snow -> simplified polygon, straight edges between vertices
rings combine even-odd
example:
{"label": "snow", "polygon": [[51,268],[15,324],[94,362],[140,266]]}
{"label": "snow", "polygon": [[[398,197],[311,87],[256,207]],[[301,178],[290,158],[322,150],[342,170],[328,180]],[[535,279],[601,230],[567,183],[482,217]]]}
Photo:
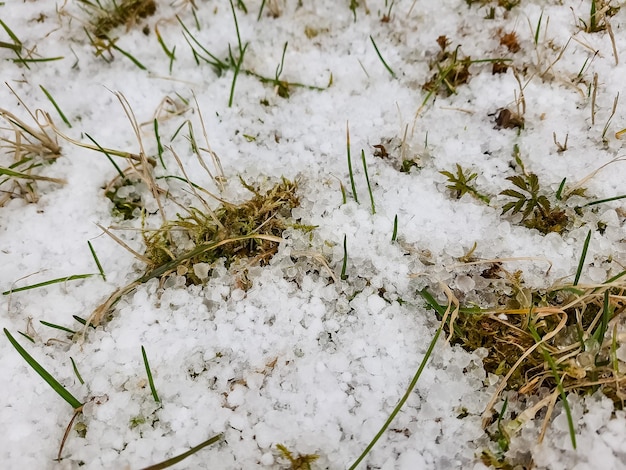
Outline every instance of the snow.
{"label": "snow", "polygon": [[[344,468],[353,463],[389,416],[422,360],[439,324],[416,292],[426,286],[449,285],[459,296],[480,297],[481,278],[458,260],[474,247],[477,259],[524,258],[504,263],[510,271],[521,269],[527,288],[541,288],[574,276],[585,237],[593,229],[582,282],[600,283],[623,269],[626,258],[623,199],[585,210],[563,234],[542,234],[501,213],[508,176],[514,175],[513,145],[517,144],[527,170],[536,173],[545,188],[556,191],[564,177],[570,186],[624,153],[615,133],[625,126],[625,109],[619,102],[603,142],[602,135],[618,93],[624,94],[625,59],[616,64],[609,34],[581,32],[577,18],[588,18],[591,3],[526,0],[509,12],[495,5],[496,19],[484,19],[489,7],[460,0],[395,2],[390,23],[380,22],[388,2],[370,0],[356,9],[356,22],[347,2],[270,0],[258,22],[259,0],[245,0],[249,13],[236,8],[242,42],[249,42],[243,67],[272,78],[287,42],[282,79],[325,88],[321,91],[292,87],[289,99],[278,96],[272,86],[243,73],[237,78],[232,107],[227,107],[233,71],[218,76],[208,64],[197,66],[174,15],[178,14],[202,45],[223,59],[237,40],[228,1],[196,1],[200,31],[195,29],[190,2],[158,2],[158,12],[133,27],[116,29],[117,45],[137,58],[149,71],[143,71],[117,51],[109,64],[95,54],[84,33],[86,15],[77,2],[0,2],[0,17],[29,49],[44,57],[63,56],[63,60],[20,65],[11,49],[0,46],[3,79],[31,110],[44,109],[63,133],[86,144],[88,134],[103,147],[138,153],[139,143],[114,91],[126,97],[141,128],[141,139],[148,155],[157,155],[152,122],[164,97],[191,110],[159,121],[162,143],[173,146],[193,182],[217,194],[220,189],[201,167],[182,134],[171,144],[169,139],[186,118],[192,121],[198,142],[204,143],[194,95],[200,108],[212,150],[219,156],[228,180],[220,197],[236,203],[250,197],[237,178],[268,187],[282,176],[298,180],[301,204],[291,216],[316,228],[310,233],[290,228],[270,265],[246,269],[251,288],[245,290],[227,267],[197,264],[192,268],[205,285],[185,287],[184,277],[172,277],[163,288],[153,278],[116,303],[112,318],[80,340],[39,324],[40,320],[79,329],[72,315],[86,318],[118,288],[142,276],[145,267],[96,225],[108,227],[138,253],[143,251],[141,220],[121,221],[102,191],[117,173],[105,156],[61,139],[62,157],[39,173],[68,181],[65,185],[38,181],[38,202],[13,199],[0,208],[0,291],[66,276],[98,272],[86,242],[91,240],[106,275],[0,296],[0,322],[44,367],[85,405],[81,418],[87,434],[70,433],[59,463],[54,460],[73,411],[20,357],[8,341],[1,340],[0,458],[4,468],[141,468],[175,456],[219,433],[224,438],[181,462],[178,468],[288,468],[276,445],[283,444],[294,454],[319,454],[311,468]],[[482,414],[496,388],[497,377],[488,377],[482,367],[483,350],[468,352],[441,339],[407,403],[360,467],[376,469],[484,468],[479,455],[490,443],[481,426]],[[582,398],[569,395],[579,447],[572,450],[566,417],[558,403],[543,443],[536,443],[541,420],[527,422],[512,439],[509,455],[531,455],[537,469],[626,469],[626,415],[599,393]],[[472,64],[470,80],[449,97],[436,96],[420,111],[440,35],[473,59],[511,57],[524,68],[525,129],[495,129],[495,114],[505,106],[513,110],[521,89],[512,72],[492,76],[490,64]],[[580,203],[624,194],[625,164],[616,161],[583,183],[589,197]],[[493,198],[489,206],[466,194],[460,201],[450,196],[442,170],[453,171],[457,163],[478,174],[474,185]],[[400,173],[391,162],[374,156],[374,146],[383,142],[395,159],[406,131],[407,157],[420,163],[408,173]],[[0,106],[33,125],[23,106],[5,86],[0,87]],[[618,53],[626,50],[625,10],[610,18]],[[345,151],[348,122],[359,205],[352,198]],[[513,56],[498,42],[498,31],[516,31],[522,51]],[[145,347],[161,405],[151,396],[140,347]],[[172,71],[153,31],[156,24],[166,44],[177,49]],[[377,213],[372,214],[359,150],[364,149]],[[48,89],[73,126],[68,129],[38,86]],[[193,199],[183,184],[161,182],[186,204]],[[178,174],[171,153],[164,152],[168,171],[158,167],[157,175]],[[599,77],[593,124],[590,94],[594,73]],[[348,249],[347,280],[340,280],[345,235]],[[398,78],[392,78],[373,49],[370,36]],[[568,150],[558,153],[552,133],[562,144],[568,134]],[[145,223],[156,229],[162,219],[150,215]],[[398,219],[398,242],[391,243],[395,215]],[[86,383],[81,385],[72,370],[72,358]],[[5,28],[0,31],[0,42],[13,43]],[[540,16],[542,20],[538,44],[533,38]],[[28,332],[36,342],[32,344],[16,332]],[[274,19],[268,11],[277,6],[282,13]],[[181,209],[167,205],[171,218]],[[343,204],[340,182],[349,195]]]}

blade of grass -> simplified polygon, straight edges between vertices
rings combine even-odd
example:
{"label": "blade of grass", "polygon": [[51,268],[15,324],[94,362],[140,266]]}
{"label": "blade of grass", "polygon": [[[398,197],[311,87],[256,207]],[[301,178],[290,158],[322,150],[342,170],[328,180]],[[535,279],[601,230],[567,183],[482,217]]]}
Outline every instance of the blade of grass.
{"label": "blade of grass", "polygon": [[95,262],[98,268],[100,274],[104,281],[106,281],[106,276],[104,272],[101,264],[92,245],[90,241],[88,241],[88,245]]}
{"label": "blade of grass", "polygon": [[197,452],[203,448],[217,442],[223,437],[219,434],[207,440],[187,451],[179,455],[157,464],[146,467],[141,470],[162,470],[178,463]]}
{"label": "blade of grass", "polygon": [[577,285],[580,279],[584,265],[585,260],[592,232],[589,230],[583,246],[583,248],[579,262],[573,285],[573,287]]}
{"label": "blade of grass", "polygon": [[73,358],[71,356],[70,359],[72,364],[73,370],[77,378],[81,384],[82,385],[84,385],[84,380],[83,380],[81,375],[79,372],[75,362]]}
{"label": "blade of grass", "polygon": [[398,218],[397,213],[394,218],[393,232],[392,235],[391,241],[394,242],[396,241],[397,237],[398,222]]}
{"label": "blade of grass", "polygon": [[370,198],[372,214],[375,214],[376,212],[374,200],[372,190],[370,183],[367,167],[366,159],[364,150],[362,148],[361,155],[362,163],[366,180],[368,188],[368,190]]}
{"label": "blade of grass", "polygon": [[242,43],[236,14],[234,5],[232,0],[229,0],[234,21],[236,32],[238,44],[239,56],[237,61],[234,61],[231,50],[229,44],[229,54],[231,58],[231,63],[235,64],[233,79],[231,86],[230,94],[229,98],[228,107],[232,107],[232,105],[234,98],[234,92],[237,78],[241,69],[241,66],[243,62],[245,53],[249,44],[242,45]]}
{"label": "blade of grass", "polygon": [[347,157],[349,175],[352,191],[355,202],[359,203],[354,178],[351,159],[350,138],[348,122],[346,125],[346,135]]}
{"label": "blade of grass", "polygon": [[391,75],[395,80],[397,77],[395,73],[386,62],[382,56],[375,42],[373,37],[370,34],[370,39],[379,58],[386,69]]}
{"label": "blade of grass", "polygon": [[42,86],[44,85],[40,85],[40,88],[53,105],[61,118],[69,128],[72,128],[72,126],[54,99],[48,91]]}
{"label": "blade of grass", "polygon": [[67,332],[71,334],[76,334],[76,332],[75,331],[63,326],[48,322],[41,320],[40,319],[40,323],[51,328],[52,328]]}
{"label": "blade of grass", "polygon": [[562,200],[562,193],[566,182],[566,178],[563,178],[559,186],[555,195],[556,199],[558,200]]}
{"label": "blade of grass", "polygon": [[342,265],[341,275],[340,276],[341,280],[346,280],[348,277],[346,273],[348,257],[347,248],[347,237],[348,236],[344,235],[343,244],[344,255]]}
{"label": "blade of grass", "polygon": [[593,337],[596,341],[598,345],[602,346],[603,341],[608,327],[608,323],[612,314],[612,310],[610,306],[609,299],[609,291],[608,289],[604,291],[603,305],[603,309],[600,324],[594,333]]}
{"label": "blade of grass", "polygon": [[119,176],[124,180],[125,176],[123,172],[115,162],[112,158],[110,154],[93,139],[89,134],[85,133],[85,136],[97,147],[100,152],[104,153],[114,167],[118,173]]}
{"label": "blade of grass", "polygon": [[13,293],[42,287],[53,284],[76,280],[85,279],[94,276],[94,274],[82,274],[78,275],[73,275],[66,277],[59,278],[47,281],[40,283],[13,289],[6,291],[2,292],[2,295],[8,295]]}
{"label": "blade of grass", "polygon": [[130,60],[139,68],[142,70],[147,71],[147,68],[133,56],[128,52],[122,49],[114,43],[111,43],[111,47],[115,50],[121,53]]}
{"label": "blade of grass", "polygon": [[[371,450],[390,425],[412,393],[432,353],[440,335],[443,329],[444,322],[442,321],[431,341],[427,350],[422,360],[405,393],[381,428],[363,452],[349,468],[349,470],[354,470],[362,461]],[[425,289],[418,292],[426,301],[430,306],[434,308],[444,317],[446,313],[447,309],[439,305],[428,291]]]}
{"label": "blade of grass", "polygon": [[165,164],[163,160],[163,153],[164,149],[161,143],[160,137],[158,129],[158,120],[155,118],[153,122],[154,124],[154,128],[155,136],[157,144],[157,148],[159,159],[161,164],[164,169],[167,169]]}
{"label": "blade of grass", "polygon": [[609,198],[598,200],[592,201],[583,205],[582,207],[585,207],[604,203],[618,200],[626,198],[626,195],[619,195],[621,196],[617,196]]}
{"label": "blade of grass", "polygon": [[64,387],[50,374],[17,342],[6,328],[4,328],[4,332],[7,337],[13,346],[27,363],[45,380],[56,393],[75,409],[81,408],[82,403],[77,399]]}
{"label": "blade of grass", "polygon": [[[540,349],[546,361],[549,365],[551,369],[556,382],[556,386],[561,398],[564,411],[566,415],[568,426],[570,436],[573,448],[577,449],[576,436],[571,411],[562,383],[562,379],[558,372],[556,363],[554,359],[546,349],[541,344]],[[534,339],[537,343],[541,342],[541,338],[533,325],[529,323],[528,328]]]}
{"label": "blade of grass", "polygon": [[152,374],[150,368],[147,356],[145,350],[144,346],[142,344],[141,349],[142,355],[147,375],[148,376],[149,384],[155,402],[160,403],[160,400],[155,387]]}
{"label": "blade of grass", "polygon": [[20,334],[27,339],[33,343],[35,343],[35,340],[31,337],[25,333],[18,331],[19,335]]}
{"label": "blade of grass", "polygon": [[[87,322],[88,321],[76,315],[73,315],[73,318],[78,322],[84,326],[86,326]],[[93,328],[95,328],[95,326],[90,324],[89,326],[90,326]]]}

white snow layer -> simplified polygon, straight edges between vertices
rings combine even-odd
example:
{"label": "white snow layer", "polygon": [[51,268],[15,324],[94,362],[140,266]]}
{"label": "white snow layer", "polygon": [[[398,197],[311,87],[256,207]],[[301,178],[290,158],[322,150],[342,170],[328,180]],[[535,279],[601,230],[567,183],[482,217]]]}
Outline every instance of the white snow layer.
{"label": "white snow layer", "polygon": [[[272,84],[243,73],[237,77],[232,108],[227,105],[234,72],[219,75],[206,63],[196,64],[176,14],[205,48],[224,60],[229,44],[237,57],[237,39],[229,2],[196,0],[197,30],[190,2],[158,1],[157,14],[111,33],[117,45],[147,67],[143,71],[117,50],[109,63],[96,56],[84,32],[87,15],[79,2],[7,2],[0,3],[0,41],[13,44],[9,29],[22,41],[22,57],[63,57],[55,61],[20,64],[11,48],[1,46],[2,78],[30,109],[45,109],[63,133],[85,143],[87,133],[103,147],[138,153],[139,142],[113,90],[125,95],[139,123],[146,153],[157,155],[152,121],[163,98],[194,107],[195,93],[213,151],[220,157],[228,183],[221,197],[238,202],[249,196],[236,177],[266,185],[282,176],[298,179],[301,204],[292,217],[317,228],[310,234],[291,228],[269,266],[248,268],[249,290],[242,290],[226,267],[204,270],[205,285],[188,288],[174,279],[165,290],[153,279],[116,304],[111,321],[89,332],[84,343],[43,325],[38,320],[79,328],[72,315],[85,318],[117,288],[139,277],[144,267],[95,224],[139,229],[142,221],[124,222],[114,216],[102,189],[117,173],[104,155],[60,140],[63,156],[40,173],[67,180],[67,185],[37,182],[40,199],[32,204],[16,198],[0,209],[0,289],[4,290],[75,274],[98,272],[86,241],[92,243],[107,275],[18,292],[0,297],[0,321],[35,358],[85,405],[82,418],[84,438],[72,429],[58,463],[55,458],[73,410],[29,367],[6,339],[1,340],[0,458],[3,468],[142,468],[183,452],[218,433],[224,438],[178,464],[178,468],[248,469],[289,467],[275,446],[282,443],[295,454],[319,454],[311,468],[346,468],[360,455],[402,397],[438,326],[433,312],[425,309],[416,290],[444,282],[461,295],[477,289],[475,277],[457,261],[477,243],[474,256],[481,259],[525,257],[506,268],[522,270],[528,287],[546,287],[575,273],[585,235],[593,227],[583,282],[603,282],[625,264],[623,201],[615,201],[584,212],[563,235],[543,235],[500,213],[504,198],[494,195],[489,206],[468,195],[458,201],[449,194],[441,170],[455,171],[455,163],[478,173],[475,185],[492,196],[509,186],[505,178],[514,174],[513,147],[517,144],[527,169],[537,174],[543,185],[555,192],[564,177],[571,185],[623,153],[615,132],[625,126],[626,114],[620,101],[611,119],[614,97],[624,92],[625,60],[616,61],[608,32],[585,33],[578,18],[589,18],[590,1],[525,0],[509,11],[493,2],[402,0],[394,2],[389,23],[380,20],[390,8],[388,1],[359,2],[354,20],[349,1],[269,1],[257,22],[261,0],[245,0],[236,11],[242,42],[248,43],[243,68],[273,78],[287,42],[281,79],[326,88],[322,91],[292,87],[289,99],[278,96]],[[440,340],[409,401],[360,467],[375,469],[485,468],[479,455],[490,443],[481,426],[481,415],[496,386],[482,368],[483,351],[469,353]],[[579,448],[572,450],[566,419],[558,404],[543,444],[536,444],[539,422],[530,422],[512,438],[510,455],[529,454],[539,469],[626,468],[626,415],[600,394],[584,398],[570,397]],[[444,34],[461,55],[474,59],[511,58],[520,70],[525,104],[525,129],[495,129],[495,113],[507,106],[514,110],[521,89],[512,71],[492,76],[490,63],[472,64],[470,80],[449,97],[435,97],[415,116],[427,94],[421,86],[434,75],[428,66],[439,51],[436,39]],[[618,161],[583,184],[593,200],[623,194],[626,170]],[[182,134],[172,144],[192,180],[211,191],[219,190],[199,165]],[[404,137],[408,154],[420,167],[401,174],[390,162],[375,157],[373,145],[383,143],[396,159]],[[186,118],[193,122],[197,140],[204,146],[198,113],[192,110],[159,123],[164,145]],[[617,53],[626,52],[625,9],[610,18]],[[0,106],[30,123],[28,113],[7,87],[1,86]],[[352,199],[345,152],[348,121],[359,204]],[[148,386],[140,346],[145,347],[161,403],[156,405]],[[348,246],[347,280],[335,282],[319,258],[323,255],[336,278],[342,270],[344,234]],[[516,31],[521,50],[513,55],[498,40],[500,32]],[[377,213],[372,214],[359,151],[364,148]],[[143,245],[139,230],[114,231],[140,253]],[[45,87],[73,125],[67,129],[39,86]],[[166,45],[177,50],[172,70],[155,34],[156,25]],[[158,168],[157,175],[180,174],[169,151],[164,152],[169,171]],[[162,182],[184,200],[184,185]],[[396,77],[391,76],[376,53],[370,35]],[[567,151],[559,153],[552,134],[562,143],[568,135]],[[390,243],[396,214],[398,218],[398,243]],[[86,384],[78,383],[70,358],[74,360]],[[28,332],[36,341],[32,344],[16,332]],[[594,73],[598,78],[593,104],[591,98]],[[343,205],[340,181],[349,195]],[[158,228],[159,215],[146,222]],[[495,19],[484,19],[493,6]]]}

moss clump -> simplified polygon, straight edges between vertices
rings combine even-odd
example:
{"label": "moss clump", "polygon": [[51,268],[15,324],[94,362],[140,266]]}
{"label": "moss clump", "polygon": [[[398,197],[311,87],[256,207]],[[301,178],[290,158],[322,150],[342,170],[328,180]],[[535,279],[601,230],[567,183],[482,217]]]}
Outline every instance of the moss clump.
{"label": "moss clump", "polygon": [[287,220],[291,215],[291,210],[299,205],[299,200],[296,194],[297,183],[283,178],[281,182],[276,184],[264,193],[242,181],[243,186],[254,194],[252,198],[240,204],[232,204],[224,202],[215,210],[209,210],[207,206],[202,210],[195,207],[188,208],[185,216],[179,214],[176,220],[166,222],[158,231],[144,232],[146,247],[145,257],[150,261],[148,272],[150,277],[157,277],[153,274],[156,270],[162,276],[175,271],[180,275],[185,275],[188,284],[200,284],[202,280],[193,267],[198,264],[211,265],[219,259],[224,259],[227,267],[239,259],[248,259],[250,264],[259,263],[263,265],[267,264],[279,248],[277,243],[288,224]]}

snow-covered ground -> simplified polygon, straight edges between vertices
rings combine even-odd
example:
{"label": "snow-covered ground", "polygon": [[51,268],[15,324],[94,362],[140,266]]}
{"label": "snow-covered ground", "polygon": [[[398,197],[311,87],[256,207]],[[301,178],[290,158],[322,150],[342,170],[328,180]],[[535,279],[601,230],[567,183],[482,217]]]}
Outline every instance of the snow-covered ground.
{"label": "snow-covered ground", "polygon": [[[296,226],[285,230],[279,250],[267,267],[216,264],[202,285],[185,287],[183,276],[143,283],[113,306],[111,318],[81,339],[41,324],[40,320],[82,331],[73,314],[85,319],[115,291],[142,276],[146,267],[98,226],[106,227],[141,255],[144,249],[141,217],[123,221],[102,189],[118,174],[105,155],[57,137],[62,149],[54,164],[32,169],[33,174],[66,180],[66,184],[36,180],[36,195],[8,198],[0,209],[0,290],[6,291],[60,277],[99,272],[88,245],[90,241],[106,275],[11,293],[0,298],[0,324],[86,407],[68,435],[60,462],[54,461],[73,410],[29,366],[4,336],[0,341],[2,396],[0,403],[0,458],[3,468],[142,468],[181,453],[220,433],[221,440],[181,462],[177,468],[294,468],[276,447],[281,443],[294,454],[319,454],[310,468],[347,468],[356,460],[396,406],[423,358],[439,324],[417,291],[427,286],[442,299],[440,285],[448,285],[459,299],[489,298],[477,268],[462,265],[475,243],[472,259],[525,258],[504,262],[507,271],[521,270],[526,289],[537,289],[573,279],[587,232],[593,231],[580,283],[600,283],[625,269],[624,200],[594,205],[570,217],[564,232],[543,234],[520,223],[520,215],[502,214],[510,178],[521,171],[513,155],[516,145],[527,173],[537,174],[544,192],[554,195],[565,177],[565,192],[606,163],[625,155],[617,135],[626,122],[622,101],[626,72],[626,10],[603,9],[609,2],[593,2],[609,19],[609,28],[589,33],[591,1],[524,0],[509,10],[495,1],[429,0],[368,1],[304,0],[235,1],[241,42],[247,46],[229,107],[234,67],[219,73],[205,62],[196,63],[189,44],[208,59],[207,50],[221,60],[241,56],[229,1],[158,1],[155,14],[109,32],[115,47],[96,56],[86,2],[1,1],[0,5],[1,108],[35,127],[26,109],[47,111],[60,132],[79,142],[132,153],[144,151],[156,160],[155,176],[182,175],[170,150],[162,152],[166,169],[159,163],[153,120],[158,117],[161,144],[176,151],[191,181],[229,201],[240,202],[251,197],[238,178],[265,189],[284,178],[297,180],[300,203],[290,221],[317,228],[309,232]],[[482,427],[482,415],[499,382],[483,370],[484,350],[469,352],[447,343],[442,335],[409,400],[359,467],[375,469],[484,468],[480,453],[495,446]],[[568,395],[579,446],[572,448],[565,414],[558,402],[544,440],[537,444],[541,418],[529,421],[512,436],[507,462],[533,462],[538,469],[626,468],[626,414],[599,392],[589,396]],[[572,196],[569,207],[626,193],[624,163],[617,161],[583,182],[587,196]],[[449,96],[423,89],[458,46],[457,59],[472,58],[469,73]],[[202,167],[190,148],[188,119],[201,148],[209,145],[220,159],[226,181],[221,189]],[[456,172],[456,164],[478,175],[469,184],[491,200],[488,204],[469,193],[457,200],[440,171]],[[188,186],[170,178],[156,182],[182,204],[198,204]],[[158,229],[163,215],[146,189],[147,228]],[[352,193],[346,156],[346,125],[349,129],[358,204]],[[280,80],[308,85],[284,90],[243,70],[275,80],[285,51]],[[160,403],[152,399],[140,347],[146,350]],[[136,134],[117,96],[126,98],[140,127]],[[360,153],[363,148],[375,207],[373,215]],[[72,125],[66,125],[40,87],[44,87]],[[163,196],[169,220],[182,209]],[[7,168],[16,156],[5,146],[0,165]],[[512,67],[493,75],[493,58]],[[6,118],[0,136],[14,141]],[[345,238],[347,249],[346,279],[341,279]],[[523,410],[510,394],[509,413]],[[157,36],[176,57],[171,64]],[[217,172],[206,152],[201,152],[213,174]],[[209,143],[204,140],[198,107],[203,118]],[[60,60],[20,63],[19,58]],[[112,155],[123,171],[129,164]],[[397,215],[397,241],[391,241]],[[72,359],[85,382],[75,376]]]}

